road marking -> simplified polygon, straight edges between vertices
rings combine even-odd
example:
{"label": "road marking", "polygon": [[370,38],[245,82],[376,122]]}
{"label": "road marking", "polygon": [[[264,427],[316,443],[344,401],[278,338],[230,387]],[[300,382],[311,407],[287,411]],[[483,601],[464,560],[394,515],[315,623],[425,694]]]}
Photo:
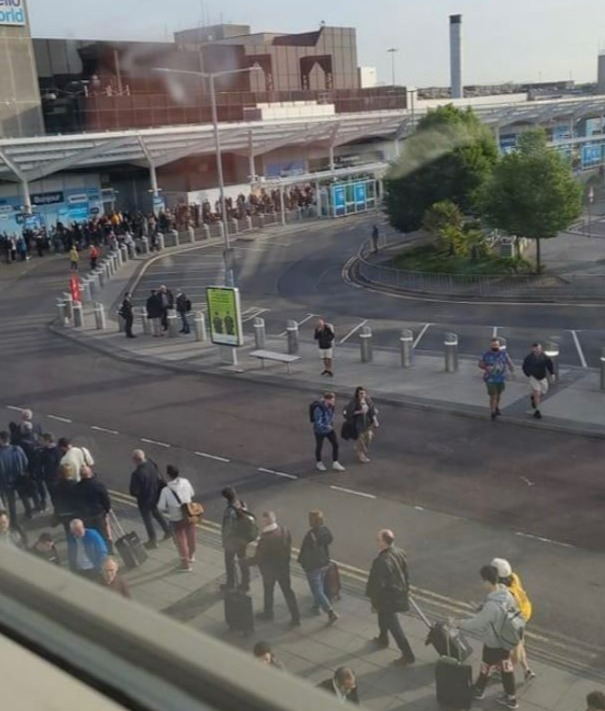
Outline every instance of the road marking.
{"label": "road marking", "polygon": [[145,438],[141,438],[141,441],[145,443],[154,445],[166,448],[170,448],[172,446],[169,444]]}
{"label": "road marking", "polygon": [[6,408],[7,409],[11,410],[18,411],[20,412],[23,408],[16,406],[11,405],[7,405]]}
{"label": "road marking", "polygon": [[425,334],[428,329],[432,324],[430,323],[426,323],[415,340],[413,344],[413,348],[416,348]]}
{"label": "road marking", "polygon": [[496,339],[498,336],[498,327],[496,326],[493,327],[492,335],[492,339]]}
{"label": "road marking", "polygon": [[578,354],[581,364],[583,368],[588,368],[587,363],[576,331],[571,329],[571,332]]}
{"label": "road marking", "polygon": [[573,545],[538,536],[522,532],[515,532],[515,535],[522,537],[540,541],[541,542],[556,545],[560,547],[568,548],[572,549],[576,547]]}
{"label": "road marking", "polygon": [[270,474],[293,480],[297,480],[298,476],[293,475],[278,471],[264,468],[258,468],[257,471],[264,473]]}
{"label": "road marking", "polygon": [[[303,319],[301,321],[297,322],[299,327],[307,322],[312,318],[318,316],[315,314],[307,314],[307,316]],[[287,330],[284,330],[283,332],[279,334],[279,337],[283,337],[287,335]]]}
{"label": "road marking", "polygon": [[425,511],[425,508],[420,506],[414,506],[414,509],[420,511]]}
{"label": "road marking", "polygon": [[374,495],[361,492],[342,487],[332,485],[330,488],[334,490],[370,499],[375,499],[378,498]]}
{"label": "road marking", "polygon": [[344,344],[352,335],[366,324],[368,323],[368,319],[365,319],[351,330],[346,336],[339,341],[340,344]]}
{"label": "road marking", "polygon": [[201,457],[218,461],[225,463],[230,463],[230,460],[226,458],[215,455],[208,454],[203,452],[195,451],[194,454]]}
{"label": "road marking", "polygon": [[119,435],[118,431],[102,427],[96,426],[91,426],[91,429],[97,431],[114,435]]}
{"label": "road marking", "polygon": [[49,413],[48,418],[51,419],[56,420],[65,423],[71,424],[73,420],[66,418],[50,414]]}
{"label": "road marking", "polygon": [[260,315],[269,311],[269,309],[256,307],[251,307],[247,309],[242,313],[242,323],[245,323],[251,321],[255,318],[260,316]]}

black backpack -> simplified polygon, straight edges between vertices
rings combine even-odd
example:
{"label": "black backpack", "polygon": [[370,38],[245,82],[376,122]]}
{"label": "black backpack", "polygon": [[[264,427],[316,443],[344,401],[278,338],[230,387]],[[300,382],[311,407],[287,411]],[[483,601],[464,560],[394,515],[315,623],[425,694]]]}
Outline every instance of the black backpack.
{"label": "black backpack", "polygon": [[238,508],[237,511],[237,523],[236,525],[237,537],[248,543],[257,539],[259,534],[258,526],[255,515],[246,509]]}
{"label": "black backpack", "polygon": [[316,408],[320,406],[320,402],[316,400],[309,405],[309,419],[312,424],[314,424],[314,413]]}

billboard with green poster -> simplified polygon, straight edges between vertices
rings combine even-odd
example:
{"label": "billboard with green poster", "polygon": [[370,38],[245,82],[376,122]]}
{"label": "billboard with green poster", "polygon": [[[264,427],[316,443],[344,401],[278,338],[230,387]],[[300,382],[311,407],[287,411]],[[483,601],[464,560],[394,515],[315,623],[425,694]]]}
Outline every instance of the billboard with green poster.
{"label": "billboard with green poster", "polygon": [[234,287],[227,287],[213,286],[206,289],[206,295],[208,310],[208,322],[210,330],[212,344],[228,346],[244,346],[239,289]]}

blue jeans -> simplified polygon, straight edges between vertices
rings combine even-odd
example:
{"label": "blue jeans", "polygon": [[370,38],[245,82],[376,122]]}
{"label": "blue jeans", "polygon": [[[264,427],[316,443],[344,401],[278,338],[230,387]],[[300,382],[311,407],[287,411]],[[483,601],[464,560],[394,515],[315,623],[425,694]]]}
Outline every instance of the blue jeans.
{"label": "blue jeans", "polygon": [[324,583],[327,570],[327,567],[308,571],[306,573],[309,586],[314,599],[315,605],[327,613],[332,610],[332,606],[324,591]]}

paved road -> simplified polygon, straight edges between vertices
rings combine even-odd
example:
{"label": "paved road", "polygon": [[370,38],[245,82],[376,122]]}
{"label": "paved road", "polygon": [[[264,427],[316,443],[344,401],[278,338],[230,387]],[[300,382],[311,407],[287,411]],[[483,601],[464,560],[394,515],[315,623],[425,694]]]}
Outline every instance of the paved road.
{"label": "paved road", "polygon": [[[350,451],[343,454],[348,473],[319,475],[310,462],[312,444],[307,421],[307,397],[281,388],[218,377],[168,376],[164,372],[116,362],[49,334],[43,326],[50,314],[41,297],[64,283],[64,265],[45,264],[41,272],[32,272],[12,286],[12,300],[0,299],[3,365],[0,375],[1,405],[30,405],[45,416],[44,425],[59,434],[75,435],[98,454],[99,472],[112,487],[125,491],[129,473],[129,452],[144,439],[152,455],[162,464],[173,460],[189,474],[209,504],[209,516],[216,520],[220,514],[219,491],[226,483],[238,486],[256,509],[275,507],[299,539],[305,529],[305,511],[318,506],[325,508],[337,536],[336,556],[349,564],[365,568],[373,555],[373,531],[384,524],[395,527],[410,555],[416,585],[463,601],[477,597],[476,567],[497,553],[513,558],[521,568],[537,604],[536,625],[601,646],[605,624],[601,611],[604,582],[602,505],[604,496],[600,463],[605,442],[508,426],[496,427],[476,420],[383,406],[383,427],[377,444],[375,461],[365,468],[351,462]],[[323,248],[317,247],[317,256],[307,260],[322,288],[332,283],[332,276],[315,270]],[[268,302],[282,286],[267,280]],[[342,241],[353,242],[361,236],[352,231]],[[296,280],[288,278],[288,288],[297,291]],[[270,267],[263,250],[261,268]]]}

